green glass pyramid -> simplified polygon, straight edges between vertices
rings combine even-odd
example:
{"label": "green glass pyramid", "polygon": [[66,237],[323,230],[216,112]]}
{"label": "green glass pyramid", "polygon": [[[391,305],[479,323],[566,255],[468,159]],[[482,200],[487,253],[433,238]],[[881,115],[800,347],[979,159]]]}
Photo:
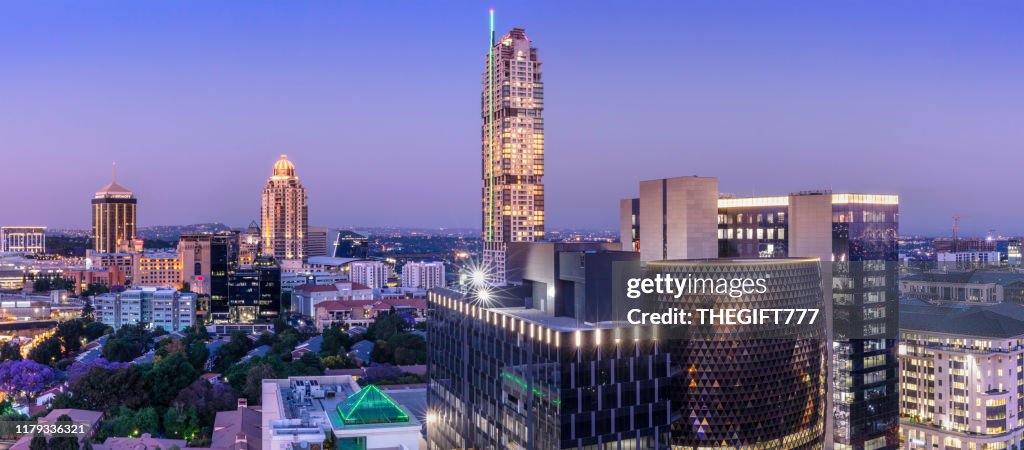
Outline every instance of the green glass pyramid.
{"label": "green glass pyramid", "polygon": [[374,385],[367,385],[340,403],[337,408],[343,422],[347,425],[355,425],[409,422],[409,416],[391,397]]}

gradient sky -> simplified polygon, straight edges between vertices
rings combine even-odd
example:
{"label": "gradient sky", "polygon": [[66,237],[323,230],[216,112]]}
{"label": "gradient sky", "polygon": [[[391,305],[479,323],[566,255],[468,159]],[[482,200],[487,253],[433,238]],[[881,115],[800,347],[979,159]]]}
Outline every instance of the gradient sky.
{"label": "gradient sky", "polygon": [[87,228],[91,193],[109,181],[111,160],[119,164],[119,181],[139,196],[139,225],[178,224],[219,221],[239,227],[258,217],[260,192],[279,153],[289,153],[308,192],[312,225],[479,226],[480,158],[480,82],[487,45],[487,8],[495,6],[499,31],[524,26],[544,60],[548,227],[616,227],[618,199],[636,195],[639,180],[691,174],[719,176],[721,191],[739,194],[779,194],[816,188],[900,194],[903,233],[948,234],[951,214],[961,213],[964,232],[1024,233],[1021,193],[1024,164],[1024,1],[596,2],[592,1],[426,2],[182,1],[60,2],[24,0],[0,6],[0,154],[3,158],[1,223]]}

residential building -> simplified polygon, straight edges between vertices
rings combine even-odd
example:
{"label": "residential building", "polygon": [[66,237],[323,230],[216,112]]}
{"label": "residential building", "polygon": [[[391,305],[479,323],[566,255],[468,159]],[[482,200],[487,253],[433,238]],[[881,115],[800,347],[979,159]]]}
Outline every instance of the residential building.
{"label": "residential building", "polygon": [[126,290],[122,292],[101,294],[93,298],[96,320],[117,329],[125,325],[141,324],[150,329],[162,328],[168,331],[179,331],[195,325],[196,295],[191,293],[182,293],[174,289],[161,287],[144,287]]}
{"label": "residential building", "polygon": [[351,375],[294,377],[286,379],[266,379],[262,381],[262,448],[268,450],[290,450],[298,448],[318,449],[329,433],[333,434],[338,448],[414,450],[419,448],[421,423],[409,409],[395,400],[392,395],[372,384],[360,387]]}
{"label": "residential building", "polygon": [[342,299],[319,302],[314,307],[314,320],[319,331],[338,323],[344,324],[349,327],[367,327],[382,315],[394,313],[408,314],[417,323],[425,322],[427,315],[427,300],[422,298],[354,299],[340,298]]}
{"label": "residential building", "polygon": [[388,279],[390,278],[393,270],[389,264],[383,261],[371,260],[373,261],[354,261],[349,264],[349,279],[354,283],[358,283],[373,288],[379,288],[387,286]]}
{"label": "residential building", "polygon": [[326,285],[303,284],[294,288],[291,295],[291,311],[295,313],[308,317],[313,317],[317,304],[325,301],[336,300],[339,298],[340,292],[334,284]]}
{"label": "residential building", "polygon": [[493,10],[491,16],[490,46],[482,79],[482,195],[483,265],[494,268],[493,283],[504,284],[506,244],[512,242],[531,242],[543,239],[545,226],[544,187],[542,179],[544,174],[544,94],[541,65],[537,50],[522,28],[514,28],[502,37],[495,38]]}
{"label": "residential building", "polygon": [[280,160],[275,163],[272,176],[268,180],[262,195],[261,223],[263,255],[271,256],[278,260],[295,259],[304,259],[308,227],[307,222],[307,197],[299,179],[296,175],[295,166],[282,154]]}
{"label": "residential building", "polygon": [[5,226],[0,228],[0,252],[22,253],[35,254],[42,254],[46,252],[45,239],[46,227],[36,226]]}
{"label": "residential building", "polygon": [[409,262],[402,266],[401,279],[401,286],[408,287],[420,288],[429,290],[435,287],[443,287],[445,284],[445,269],[444,262],[438,261]]}
{"label": "residential building", "polygon": [[93,240],[93,251],[100,253],[129,252],[133,247],[136,236],[136,215],[137,201],[132,192],[117,183],[115,170],[112,182],[96,192],[92,200],[92,225],[91,236]]}
{"label": "residential building", "polygon": [[978,305],[934,305],[906,302],[900,308],[900,342],[899,346],[902,449],[1015,449],[1024,446],[1024,372],[1021,368],[1024,363],[1024,306],[1016,304]]}

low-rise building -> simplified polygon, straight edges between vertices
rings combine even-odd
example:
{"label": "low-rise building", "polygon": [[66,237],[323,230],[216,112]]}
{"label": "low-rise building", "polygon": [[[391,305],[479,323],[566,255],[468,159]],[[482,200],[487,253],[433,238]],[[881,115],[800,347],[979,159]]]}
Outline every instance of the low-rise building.
{"label": "low-rise building", "polygon": [[988,267],[998,267],[1001,263],[1000,252],[994,251],[977,251],[937,252],[936,256],[938,268],[944,270],[967,270]]}
{"label": "low-rise building", "polygon": [[360,387],[351,375],[294,377],[286,379],[265,379],[262,383],[262,448],[269,450],[289,450],[299,448],[315,448],[321,445],[329,433],[333,434],[338,448],[414,450],[419,448],[422,424],[407,407],[395,401],[390,395],[373,385]]}
{"label": "low-rise building", "polygon": [[1015,304],[979,305],[939,305],[905,302],[900,307],[900,341],[898,352],[900,375],[900,430],[903,449],[1005,449],[1020,448],[1024,441],[1024,395],[1021,391],[1024,381],[1024,306]]}
{"label": "low-rise building", "polygon": [[899,280],[900,292],[901,297],[922,299],[934,302],[995,304],[1000,303],[1024,303],[1024,273],[975,270],[955,272],[936,271],[906,276]]}
{"label": "low-rise building", "polygon": [[182,288],[182,268],[181,259],[177,253],[154,252],[136,255],[134,259],[134,284],[145,286],[170,286],[178,289]]}
{"label": "low-rise building", "polygon": [[178,331],[195,325],[196,295],[191,293],[182,293],[171,288],[155,287],[142,287],[121,292],[96,295],[94,301],[95,315],[97,320],[116,329],[128,324],[142,324],[151,329],[162,328],[168,331]]}
{"label": "low-rise building", "polygon": [[0,252],[7,253],[7,252],[16,253],[39,254],[45,253],[45,235],[46,227],[38,226],[4,226],[0,228]]}

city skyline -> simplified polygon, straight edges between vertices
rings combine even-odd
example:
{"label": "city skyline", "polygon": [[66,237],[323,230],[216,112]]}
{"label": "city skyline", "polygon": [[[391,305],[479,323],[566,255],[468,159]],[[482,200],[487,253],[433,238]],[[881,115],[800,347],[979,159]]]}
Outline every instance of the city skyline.
{"label": "city skyline", "polygon": [[[258,192],[276,155],[286,153],[304,170],[303,183],[310,195],[310,223],[471,227],[479,222],[479,66],[487,44],[487,5],[405,5],[389,9],[362,5],[281,7],[259,2],[230,12],[248,18],[240,22],[211,5],[190,5],[209,14],[202,20],[154,5],[138,5],[113,15],[114,8],[16,4],[0,23],[0,38],[11,43],[10,74],[0,91],[10,107],[0,111],[0,145],[17,160],[0,187],[15,193],[7,208],[20,212],[11,222],[55,228],[88,228],[90,218],[83,201],[107,180],[110,160],[119,162],[119,180],[139,198],[138,226],[217,222],[240,227],[259,216]],[[826,7],[805,2],[781,9],[751,3],[749,17],[728,6],[699,3],[581,8],[581,4],[495,3],[498,34],[523,26],[543,53],[547,91],[546,211],[548,227],[615,228],[617,199],[629,196],[633,181],[683,172],[720,177],[724,191],[740,195],[755,192],[782,195],[809,187],[855,192],[888,192],[901,196],[901,228],[905,234],[949,235],[952,214],[960,214],[962,234],[1021,234],[1024,226],[989,205],[1012,202],[1014,193],[1004,187],[1019,173],[1024,109],[1019,42],[1024,33],[1013,23],[1022,7],[1013,3],[898,5],[863,3]],[[395,108],[411,108],[401,133],[386,133]],[[970,158],[978,173],[954,171]],[[416,78],[398,68],[415,65]],[[829,171],[840,164],[855,170]]]}

